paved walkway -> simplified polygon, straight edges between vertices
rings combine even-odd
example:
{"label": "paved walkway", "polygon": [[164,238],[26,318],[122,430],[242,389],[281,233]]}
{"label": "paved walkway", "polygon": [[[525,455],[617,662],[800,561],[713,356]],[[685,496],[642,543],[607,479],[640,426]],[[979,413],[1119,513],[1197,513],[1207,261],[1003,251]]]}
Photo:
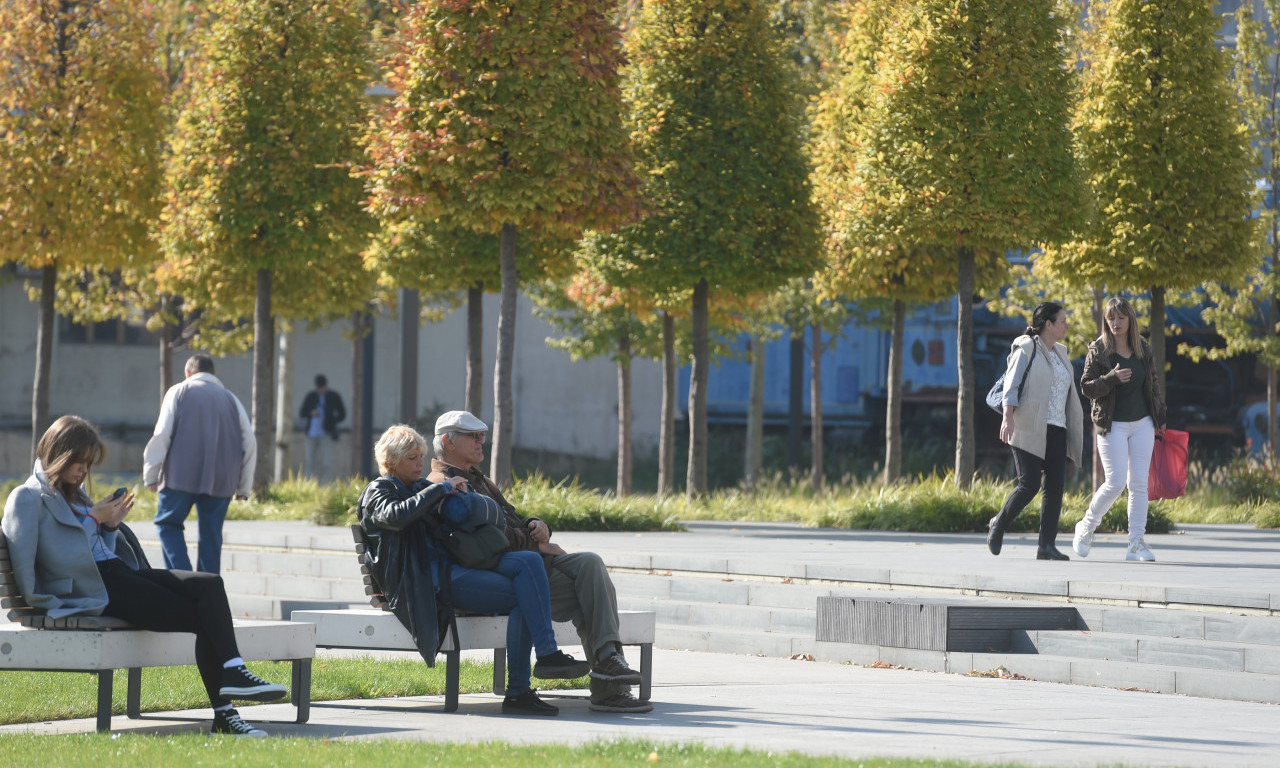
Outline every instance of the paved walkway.
{"label": "paved walkway", "polygon": [[[583,699],[561,701],[562,714],[513,729],[490,694],[462,696],[459,713],[443,714],[441,696],[315,704],[310,724],[291,724],[292,708],[281,704],[245,710],[275,734],[320,738],[482,741],[498,735],[518,743],[571,742],[626,738],[847,756],[914,756],[1062,766],[1274,766],[1280,763],[1280,706],[1035,682],[976,678],[903,670],[876,669],[792,660],[661,650],[655,652],[654,713],[624,717],[589,712]],[[1121,537],[1101,537],[1088,561],[1036,562],[1032,537],[1010,536],[1001,557],[990,557],[977,534],[908,536],[903,534],[815,531],[774,524],[696,524],[687,534],[561,534],[556,537],[570,550],[595,549],[612,562],[629,558],[674,568],[681,558],[701,562],[716,557],[814,577],[824,569],[885,573],[919,581],[983,579],[1089,585],[1132,594],[1194,592],[1280,604],[1280,533],[1237,526],[1195,526],[1178,535],[1148,537],[1159,561],[1153,564],[1124,563]],[[139,722],[116,717],[116,728],[150,732],[207,728],[207,709],[148,716]],[[331,535],[296,524],[228,523],[228,535],[251,535],[268,548],[276,535]],[[86,732],[94,728],[91,719],[2,727],[3,731]]]}

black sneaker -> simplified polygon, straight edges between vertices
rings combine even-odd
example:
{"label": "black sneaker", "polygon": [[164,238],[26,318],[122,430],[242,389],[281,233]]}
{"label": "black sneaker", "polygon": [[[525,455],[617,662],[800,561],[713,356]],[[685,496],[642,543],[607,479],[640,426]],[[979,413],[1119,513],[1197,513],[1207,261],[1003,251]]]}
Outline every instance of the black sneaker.
{"label": "black sneaker", "polygon": [[215,712],[211,732],[215,734],[226,734],[256,738],[264,738],[268,736],[267,732],[255,727],[243,720],[235,709]]}
{"label": "black sneaker", "polygon": [[503,714],[520,715],[553,716],[560,714],[558,708],[543,701],[537,696],[536,690],[530,690],[516,696],[505,696],[502,706]]}
{"label": "black sneaker", "polygon": [[282,685],[270,683],[260,678],[241,665],[237,667],[223,669],[222,685],[218,692],[221,697],[229,699],[261,701],[271,701],[284,697],[287,693],[287,689]]}
{"label": "black sneaker", "polygon": [[638,684],[642,683],[641,674],[629,667],[621,654],[615,652],[597,660],[595,667],[590,671],[590,678],[610,682],[632,684]]}
{"label": "black sneaker", "polygon": [[651,702],[637,699],[629,691],[623,691],[599,700],[593,698],[589,706],[592,711],[619,713],[646,713],[652,711],[653,707]]}
{"label": "black sneaker", "polygon": [[572,656],[561,651],[544,656],[538,657],[532,675],[541,679],[575,679],[587,674],[590,670],[590,664],[584,660],[575,660]]}

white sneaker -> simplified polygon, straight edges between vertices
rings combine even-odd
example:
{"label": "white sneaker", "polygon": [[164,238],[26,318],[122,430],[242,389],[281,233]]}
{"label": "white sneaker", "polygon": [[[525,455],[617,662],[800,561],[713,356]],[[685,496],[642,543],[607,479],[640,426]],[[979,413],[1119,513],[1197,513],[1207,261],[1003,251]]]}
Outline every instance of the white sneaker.
{"label": "white sneaker", "polygon": [[1075,525],[1075,531],[1072,544],[1072,548],[1079,557],[1084,558],[1088,557],[1091,547],[1094,532],[1085,528],[1085,523],[1083,520]]}
{"label": "white sneaker", "polygon": [[1139,538],[1131,542],[1126,553],[1126,561],[1152,562],[1156,559],[1153,553],[1147,546],[1143,538]]}

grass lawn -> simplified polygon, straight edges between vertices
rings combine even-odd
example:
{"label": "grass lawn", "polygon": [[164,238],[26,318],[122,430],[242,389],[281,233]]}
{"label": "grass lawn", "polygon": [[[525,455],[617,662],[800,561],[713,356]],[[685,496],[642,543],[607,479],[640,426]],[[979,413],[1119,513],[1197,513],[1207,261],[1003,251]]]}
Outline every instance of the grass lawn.
{"label": "grass lawn", "polygon": [[[445,667],[442,660],[434,669],[415,659],[384,660],[365,657],[346,658],[318,657],[313,661],[312,701],[445,694]],[[0,677],[0,724],[95,717],[97,681],[95,673],[3,671]],[[208,707],[208,699],[194,666],[144,668],[142,675],[141,708],[143,712],[167,711]],[[492,664],[464,660],[460,668],[460,693],[490,692],[492,683]],[[263,678],[289,687],[291,666],[285,662],[249,662],[249,666]],[[113,713],[124,714],[127,683],[126,670],[116,671],[113,686]],[[576,680],[538,680],[542,689],[586,689],[587,677]],[[250,703],[237,703],[241,710],[251,709]],[[9,762],[0,757],[0,766]]]}
{"label": "grass lawn", "polygon": [[167,737],[78,735],[72,736],[7,736],[0,738],[0,765],[53,767],[133,765],[150,766],[278,766],[327,768],[376,765],[380,768],[439,766],[473,768],[538,766],[542,768],[694,768],[934,768],[978,768],[984,764],[945,760],[885,758],[836,758],[747,750],[714,749],[697,744],[673,745],[628,741],[589,744],[575,747],[557,745],[515,746],[499,741],[469,745],[382,740],[374,741],[335,741],[315,739],[238,739],[188,734]]}

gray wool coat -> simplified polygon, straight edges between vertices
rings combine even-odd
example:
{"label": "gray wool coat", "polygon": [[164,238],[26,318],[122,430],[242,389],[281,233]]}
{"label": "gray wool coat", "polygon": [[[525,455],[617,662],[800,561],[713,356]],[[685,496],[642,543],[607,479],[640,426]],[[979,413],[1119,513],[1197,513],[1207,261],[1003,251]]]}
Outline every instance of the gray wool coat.
{"label": "gray wool coat", "polygon": [[[8,495],[0,525],[7,540],[17,586],[28,603],[55,618],[76,615],[99,615],[108,602],[108,595],[92,555],[89,535],[68,503],[50,484],[38,461],[30,478]],[[104,543],[134,570],[147,567],[146,559],[132,547],[122,525],[117,531],[102,531]]]}

